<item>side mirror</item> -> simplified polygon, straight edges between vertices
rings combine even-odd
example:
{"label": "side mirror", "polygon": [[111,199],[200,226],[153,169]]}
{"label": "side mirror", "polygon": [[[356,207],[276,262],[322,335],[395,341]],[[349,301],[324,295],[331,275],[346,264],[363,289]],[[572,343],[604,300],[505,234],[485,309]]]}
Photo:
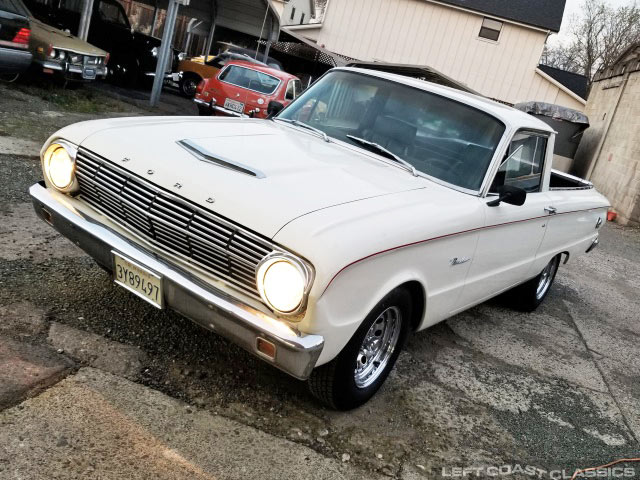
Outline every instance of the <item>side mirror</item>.
{"label": "side mirror", "polygon": [[509,185],[503,185],[498,188],[498,198],[487,203],[488,206],[493,207],[498,206],[502,202],[513,205],[520,206],[525,203],[527,193],[524,189],[517,187]]}
{"label": "side mirror", "polygon": [[268,103],[267,110],[267,117],[270,118],[278,113],[282,110],[284,109],[284,105],[277,101],[273,100]]}

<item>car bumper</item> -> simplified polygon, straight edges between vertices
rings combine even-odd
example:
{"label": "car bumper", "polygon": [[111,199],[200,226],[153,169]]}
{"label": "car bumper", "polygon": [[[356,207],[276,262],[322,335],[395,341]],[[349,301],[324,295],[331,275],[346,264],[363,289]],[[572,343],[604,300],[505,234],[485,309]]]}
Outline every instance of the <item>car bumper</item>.
{"label": "car bumper", "polygon": [[98,78],[104,78],[107,73],[107,69],[105,65],[93,66],[93,65],[86,67],[94,71],[94,75],[89,77],[85,76],[85,70],[82,66],[71,64],[61,64],[56,62],[46,61],[38,61],[37,63],[41,65],[43,72],[48,73],[52,73],[62,75],[66,80],[83,81],[91,81]]}
{"label": "car bumper", "polygon": [[32,61],[32,55],[30,51],[0,47],[0,73],[5,74],[16,74],[22,72],[28,68]]}
{"label": "car bumper", "polygon": [[[46,188],[41,182],[32,186],[29,191],[37,215],[86,252],[101,265],[112,268],[112,251],[116,252],[148,268],[161,276],[164,293],[164,305],[173,309],[207,329],[216,332],[276,367],[301,380],[308,378],[320,355],[324,344],[323,336],[298,333],[286,324],[237,300],[228,294],[201,281],[182,269],[163,260],[156,255],[78,211],[71,205],[63,202],[65,197]],[[272,359],[258,350],[258,338],[275,345],[275,355]]]}
{"label": "car bumper", "polygon": [[200,108],[207,108],[213,111],[219,112],[225,115],[241,118],[250,118],[250,115],[248,115],[230,110],[215,104],[215,101],[208,102],[194,97],[194,101]]}

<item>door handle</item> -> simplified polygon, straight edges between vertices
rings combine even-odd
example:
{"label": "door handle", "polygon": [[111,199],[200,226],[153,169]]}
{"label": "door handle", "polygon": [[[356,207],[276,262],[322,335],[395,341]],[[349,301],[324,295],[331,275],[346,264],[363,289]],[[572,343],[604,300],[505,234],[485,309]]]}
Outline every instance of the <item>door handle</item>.
{"label": "door handle", "polygon": [[549,206],[544,208],[545,211],[552,215],[557,213],[557,209],[556,208],[552,206]]}

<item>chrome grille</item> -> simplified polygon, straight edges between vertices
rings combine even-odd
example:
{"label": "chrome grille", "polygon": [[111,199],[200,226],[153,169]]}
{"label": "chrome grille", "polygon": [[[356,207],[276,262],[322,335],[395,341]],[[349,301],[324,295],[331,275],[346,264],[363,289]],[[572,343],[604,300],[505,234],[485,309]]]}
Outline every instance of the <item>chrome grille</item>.
{"label": "chrome grille", "polygon": [[162,250],[177,256],[255,297],[260,298],[255,283],[255,268],[262,258],[274,250],[270,242],[224,219],[203,210],[119,168],[98,156],[81,148],[76,155],[76,172],[80,190],[79,198],[117,223],[142,236],[148,241]]}

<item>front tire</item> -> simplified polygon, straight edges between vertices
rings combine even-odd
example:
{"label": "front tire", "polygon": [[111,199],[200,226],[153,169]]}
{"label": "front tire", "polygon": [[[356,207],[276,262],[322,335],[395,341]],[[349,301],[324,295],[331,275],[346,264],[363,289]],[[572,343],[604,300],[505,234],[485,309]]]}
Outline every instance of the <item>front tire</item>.
{"label": "front tire", "polygon": [[335,359],[326,364],[314,369],[308,381],[309,390],[318,400],[328,407],[339,410],[349,410],[357,407],[368,401],[382,385],[392,369],[407,338],[412,312],[411,296],[406,289],[398,288],[387,295],[367,316],[349,342]]}
{"label": "front tire", "polygon": [[555,278],[561,259],[561,255],[555,255],[545,267],[537,276],[525,283],[517,287],[513,291],[513,300],[516,307],[523,311],[530,312],[535,310],[543,301],[547,295]]}

